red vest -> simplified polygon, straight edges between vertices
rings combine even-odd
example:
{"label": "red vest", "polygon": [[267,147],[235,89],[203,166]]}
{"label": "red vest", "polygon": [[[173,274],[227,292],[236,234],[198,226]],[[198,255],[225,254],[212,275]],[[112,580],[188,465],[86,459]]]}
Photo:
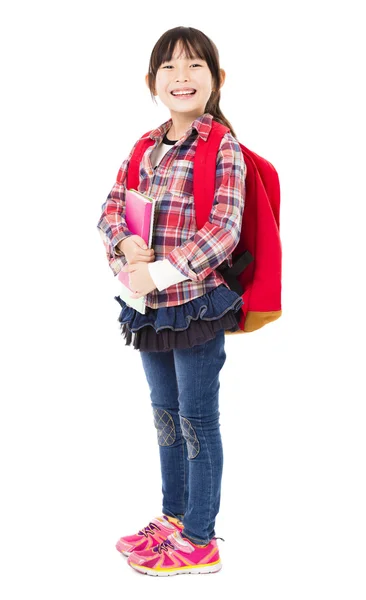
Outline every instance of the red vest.
{"label": "red vest", "polygon": [[[242,150],[247,169],[245,202],[240,239],[233,253],[233,266],[222,269],[218,269],[232,290],[236,291],[243,299],[239,324],[240,330],[235,332],[225,332],[225,334],[236,334],[254,331],[279,318],[282,314],[281,303],[281,274],[282,250],[279,232],[280,188],[278,175],[273,165],[238,142]],[[223,136],[230,129],[212,119],[212,128],[206,141],[199,137],[195,154],[194,165],[193,191],[197,226],[198,230],[202,228],[209,217],[212,207],[215,189],[217,153]],[[139,141],[131,158],[127,174],[127,189],[138,189],[140,164],[143,156],[148,147],[156,142],[149,137],[150,130]]]}

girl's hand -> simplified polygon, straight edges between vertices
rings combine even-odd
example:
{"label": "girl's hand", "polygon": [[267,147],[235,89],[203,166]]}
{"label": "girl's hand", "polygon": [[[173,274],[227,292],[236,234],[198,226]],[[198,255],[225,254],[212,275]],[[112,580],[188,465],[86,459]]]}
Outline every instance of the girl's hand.
{"label": "girl's hand", "polygon": [[156,286],[150,275],[147,262],[140,262],[135,264],[127,264],[122,267],[122,271],[130,273],[129,278],[129,282],[130,286],[133,291],[131,294],[131,298],[137,299],[143,296],[156,289]]}
{"label": "girl's hand", "polygon": [[141,262],[152,262],[155,260],[154,249],[148,249],[144,239],[137,235],[127,236],[121,243],[117,244],[117,248],[124,254],[126,259],[129,264]]}

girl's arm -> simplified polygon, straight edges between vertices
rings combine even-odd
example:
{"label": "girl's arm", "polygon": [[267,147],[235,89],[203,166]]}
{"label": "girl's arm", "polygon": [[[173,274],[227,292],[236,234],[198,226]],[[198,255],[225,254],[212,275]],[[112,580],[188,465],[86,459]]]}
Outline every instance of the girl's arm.
{"label": "girl's arm", "polygon": [[246,167],[242,151],[237,140],[228,132],[223,136],[218,153],[216,165],[216,184],[213,205],[209,218],[205,225],[181,245],[173,249],[165,258],[184,275],[188,278],[195,281],[202,281],[226,259],[230,256],[239,242],[245,202],[245,187]]}
{"label": "girl's arm", "polygon": [[123,254],[116,246],[120,241],[133,234],[128,230],[124,215],[125,213],[125,201],[126,181],[128,165],[139,140],[137,140],[131,150],[128,157],[124,160],[118,172],[115,184],[101,208],[102,213],[98,222],[97,227],[101,236],[106,252],[109,265],[115,275],[119,272],[122,267],[126,262]]}

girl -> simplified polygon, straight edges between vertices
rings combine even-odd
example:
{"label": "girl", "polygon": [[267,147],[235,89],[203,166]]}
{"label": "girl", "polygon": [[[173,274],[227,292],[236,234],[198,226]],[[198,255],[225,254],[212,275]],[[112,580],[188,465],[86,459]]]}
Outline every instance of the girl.
{"label": "girl", "polygon": [[[219,419],[219,374],[226,360],[224,345],[226,331],[237,331],[242,298],[228,286],[216,267],[224,263],[232,265],[232,253],[239,241],[244,208],[246,166],[232,127],[219,109],[220,89],[225,79],[225,71],[220,67],[217,48],[205,34],[191,27],[176,27],[164,33],[153,47],[146,82],[153,99],[157,95],[170,111],[171,118],[148,134],[156,142],[146,150],[140,165],[139,191],[157,199],[158,215],[154,229],[153,250],[146,247],[144,240],[128,231],[123,215],[127,168],[136,144],[120,169],[117,180],[104,204],[98,225],[107,253],[109,264],[115,275],[122,268],[130,273],[130,283],[135,299],[146,295],[146,315],[140,313],[125,303],[119,296],[114,297],[122,308],[118,319],[127,344],[139,350],[149,389],[160,454],[163,500],[162,515],[154,518],[136,534],[120,538],[115,547],[128,558],[128,564],[139,572],[158,576],[185,573],[210,573],[222,569],[214,526],[219,509],[223,459]],[[213,118],[231,128],[222,139],[217,158],[215,194],[209,221],[198,231],[195,223],[193,189],[193,160],[199,137],[208,140]]]}

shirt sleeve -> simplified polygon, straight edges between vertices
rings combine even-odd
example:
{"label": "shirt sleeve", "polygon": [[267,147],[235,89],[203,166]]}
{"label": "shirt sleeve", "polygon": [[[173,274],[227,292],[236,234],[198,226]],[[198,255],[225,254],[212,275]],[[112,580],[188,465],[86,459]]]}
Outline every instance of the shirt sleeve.
{"label": "shirt sleeve", "polygon": [[163,290],[182,281],[189,279],[188,277],[183,274],[174,267],[171,264],[167,259],[163,259],[148,263],[148,268],[150,275],[159,291]]}
{"label": "shirt sleeve", "polygon": [[131,158],[139,140],[138,139],[135,143],[128,156],[123,162],[118,172],[116,181],[101,208],[102,213],[98,222],[97,227],[105,248],[109,265],[115,276],[127,262],[124,255],[116,246],[120,241],[133,234],[127,227],[125,219],[125,199],[127,171]]}
{"label": "shirt sleeve", "polygon": [[169,262],[188,278],[195,281],[202,281],[226,259],[228,259],[239,242],[245,202],[245,188],[246,166],[240,145],[229,131],[222,138],[216,161],[216,180],[215,191],[212,209],[208,219],[204,226],[182,244],[173,249],[166,257]]}

